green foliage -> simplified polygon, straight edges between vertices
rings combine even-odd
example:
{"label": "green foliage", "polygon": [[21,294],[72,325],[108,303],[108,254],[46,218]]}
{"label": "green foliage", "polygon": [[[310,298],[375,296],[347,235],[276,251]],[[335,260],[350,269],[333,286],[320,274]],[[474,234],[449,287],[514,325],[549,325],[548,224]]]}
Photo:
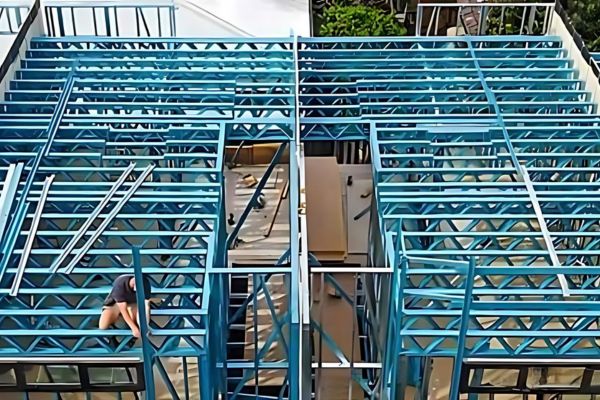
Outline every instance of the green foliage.
{"label": "green foliage", "polygon": [[596,0],[567,0],[565,8],[576,31],[580,34],[586,45],[591,51],[600,51],[600,1]]}
{"label": "green foliage", "polygon": [[[575,29],[580,34],[586,45],[590,50],[596,52],[600,51],[600,0],[560,0],[566,10]],[[503,18],[502,17],[500,8],[495,8],[491,9],[487,17],[487,29],[486,33],[494,35],[501,34],[519,34],[521,28],[522,18],[522,9],[506,7]],[[530,19],[530,14],[525,14],[525,34],[541,34],[542,32],[544,13],[540,7],[532,19],[534,23],[529,31],[528,27]],[[498,0],[494,3],[531,2],[536,2],[537,0]]]}
{"label": "green foliage", "polygon": [[395,20],[394,16],[378,8],[364,5],[356,5],[344,2],[330,5],[323,11],[322,18],[322,23],[318,32],[322,36],[340,37],[347,36],[401,36],[407,33],[407,29]]}
{"label": "green foliage", "polygon": [[[545,16],[543,8],[540,8],[535,11],[535,15],[531,15],[532,9],[528,9],[523,16],[524,9],[519,7],[505,7],[503,13],[501,7],[494,7],[489,10],[486,21],[487,28],[486,33],[491,35],[532,34],[543,34],[542,30]],[[512,3],[517,2],[514,0],[498,0],[493,3]],[[537,0],[518,1],[524,3],[529,2],[536,2]]]}

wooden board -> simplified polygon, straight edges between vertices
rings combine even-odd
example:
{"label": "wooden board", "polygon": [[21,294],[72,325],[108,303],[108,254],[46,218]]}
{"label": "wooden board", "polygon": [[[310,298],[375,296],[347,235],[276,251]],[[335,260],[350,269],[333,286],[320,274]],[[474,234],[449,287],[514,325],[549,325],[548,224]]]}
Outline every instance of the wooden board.
{"label": "wooden board", "polygon": [[305,162],[306,201],[308,245],[309,249],[320,261],[343,261],[347,255],[347,243],[344,222],[340,174],[336,159],[332,157],[306,157]]}
{"label": "wooden board", "polygon": [[372,192],[372,181],[364,179],[356,179],[351,186],[346,187],[347,195],[346,199],[347,203],[347,215],[346,213],[348,232],[348,252],[352,254],[367,254],[368,250],[368,238],[370,222],[370,211],[363,215],[357,220],[353,219],[371,205],[372,195],[367,197],[361,197],[364,195]]}
{"label": "wooden board", "polygon": [[[260,143],[258,144],[242,146],[237,155],[236,164],[249,165],[261,165],[270,164],[280,145],[279,143]],[[226,146],[225,158],[227,161],[231,161],[234,155],[238,150],[238,146]],[[287,146],[278,163],[289,163],[289,146]]]}

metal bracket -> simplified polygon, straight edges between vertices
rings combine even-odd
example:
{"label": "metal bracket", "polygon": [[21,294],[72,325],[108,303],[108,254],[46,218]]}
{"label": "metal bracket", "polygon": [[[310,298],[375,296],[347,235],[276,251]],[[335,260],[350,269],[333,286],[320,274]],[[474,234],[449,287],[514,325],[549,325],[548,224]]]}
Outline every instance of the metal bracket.
{"label": "metal bracket", "polygon": [[44,183],[37,206],[23,251],[11,289],[9,293],[12,296],[16,296],[19,290],[20,284],[22,280],[26,266],[37,231],[41,217],[51,185],[54,181],[55,175],[48,176]]}
{"label": "metal bracket", "polygon": [[135,167],[135,163],[131,163],[114,184],[89,217],[82,225],[76,234],[72,238],[57,259],[53,263],[51,267],[51,272],[56,273],[59,267],[74,249],[81,238],[85,235],[92,224],[106,206],[134,169]]}
{"label": "metal bracket", "polygon": [[17,164],[10,164],[7,173],[0,196],[0,243],[2,242],[2,238],[5,232],[6,225],[10,211],[18,186],[20,178],[24,165],[22,162]]}
{"label": "metal bracket", "polygon": [[87,241],[77,252],[73,258],[63,271],[66,274],[70,274],[77,264],[86,253],[94,244],[95,242],[106,229],[124,206],[135,193],[138,190],[155,167],[153,164],[150,164],[141,174],[125,194],[114,207],[109,214],[105,217],[103,221],[97,229]]}

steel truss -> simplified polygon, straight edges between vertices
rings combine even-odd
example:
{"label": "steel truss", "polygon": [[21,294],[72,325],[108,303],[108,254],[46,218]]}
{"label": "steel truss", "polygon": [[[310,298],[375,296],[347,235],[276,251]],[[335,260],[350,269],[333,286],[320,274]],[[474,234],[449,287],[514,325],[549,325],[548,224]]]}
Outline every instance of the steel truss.
{"label": "steel truss", "polygon": [[[211,40],[170,38],[34,38],[5,94],[0,121],[0,224],[2,228],[0,272],[0,357],[88,357],[132,356],[144,363],[146,388],[152,397],[154,365],[174,398],[179,398],[162,362],[169,357],[199,360],[201,399],[213,399],[219,392],[230,398],[260,397],[257,384],[259,371],[284,371],[284,383],[275,397],[298,399],[310,394],[310,368],[329,368],[311,361],[309,334],[321,328],[309,315],[309,272],[305,230],[302,144],[304,140],[369,140],[371,147],[376,193],[372,214],[370,267],[335,271],[316,265],[310,269],[335,287],[335,273],[353,273],[359,278],[354,295],[338,291],[356,310],[361,331],[368,339],[361,343],[364,362],[356,363],[339,353],[323,331],[320,336],[340,358],[340,368],[349,368],[368,398],[399,398],[410,379],[402,376],[409,356],[425,366],[429,357],[454,357],[452,396],[457,397],[463,357],[580,358],[598,355],[596,316],[598,297],[596,182],[600,115],[557,37],[522,37],[355,39],[288,38]],[[290,249],[276,266],[227,269],[228,238],[224,226],[223,159],[226,140],[283,142],[290,150]],[[116,275],[135,271],[137,280],[149,276],[156,300],[149,328],[152,335],[141,347],[131,345],[129,330],[96,330],[101,303]],[[232,276],[250,276],[253,289],[238,309],[264,301],[274,330],[252,360],[227,358],[227,333],[240,317],[231,311]],[[288,311],[276,314],[267,281],[278,276],[286,282]],[[264,357],[273,342],[284,348],[284,356],[274,363]],[[414,378],[426,383],[423,372]]]}
{"label": "steel truss", "polygon": [[[247,397],[246,386],[260,370],[289,370],[280,391],[284,398],[300,398],[289,386],[298,378],[298,336],[290,326],[299,327],[297,300],[284,315],[273,315],[274,326],[280,327],[257,352],[255,360],[226,360],[227,333],[233,321],[228,306],[230,275],[252,276],[255,283],[252,296],[273,305],[266,281],[273,275],[285,278],[289,301],[298,296],[297,254],[282,256],[293,264],[261,268],[244,268],[243,272],[227,269],[226,236],[224,225],[223,172],[224,145],[226,140],[281,141],[295,150],[295,63],[292,39],[255,41],[226,41],[87,38],[34,38],[2,102],[0,150],[2,191],[2,258],[0,262],[0,357],[24,359],[41,356],[76,365],[81,357],[101,358],[109,368],[108,356],[129,357],[143,363],[147,398],[155,398],[153,365],[173,398],[190,397],[186,364],[198,362],[201,398],[211,399],[230,390],[230,397]],[[134,346],[129,329],[98,330],[97,324],[102,302],[116,276],[135,271],[151,279],[154,304],[148,329],[150,339]],[[182,359],[186,377],[185,393],[178,393],[166,370],[165,362],[172,358]],[[277,363],[261,361],[273,342],[282,342],[286,358]],[[231,376],[230,370],[243,370],[242,377]],[[291,189],[291,197],[299,198],[297,185]]]}
{"label": "steel truss", "polygon": [[[498,363],[511,358],[584,358],[598,353],[596,314],[599,276],[594,192],[596,186],[598,133],[594,106],[568,63],[561,64],[565,54],[552,38],[509,44],[502,38],[487,42],[468,38],[457,46],[465,50],[463,77],[473,86],[454,95],[454,79],[446,77],[444,69],[453,68],[452,62],[438,72],[427,71],[427,80],[437,81],[429,104],[416,104],[427,89],[418,87],[397,105],[380,105],[394,114],[395,121],[373,120],[369,126],[381,227],[395,234],[394,264],[399,266],[392,279],[392,292],[400,295],[391,299],[390,337],[383,374],[391,398],[400,397],[407,378],[397,381],[398,359],[413,357],[455,357],[450,398],[457,398],[463,357],[495,357]],[[508,60],[496,58],[509,46],[513,53]],[[385,96],[399,96],[392,86],[386,86]],[[557,64],[541,78],[548,62]]]}
{"label": "steel truss", "polygon": [[[387,398],[402,398],[407,384],[421,385],[420,392],[427,394],[425,361],[431,357],[455,357],[450,398],[457,398],[463,357],[495,357],[498,363],[509,357],[550,358],[583,358],[598,353],[596,315],[598,273],[595,202],[598,138],[596,107],[557,37],[533,37],[373,39],[302,39],[300,54],[302,136],[304,140],[358,140],[370,138],[378,211],[371,238],[380,238],[372,247],[371,266],[395,268],[391,278],[363,276],[362,280],[373,279],[372,304],[365,299],[365,320],[375,333],[387,328],[387,340],[371,336],[370,362],[382,361],[381,376],[375,367],[370,373],[369,388],[380,388]],[[408,370],[422,370],[415,376],[408,376]]]}

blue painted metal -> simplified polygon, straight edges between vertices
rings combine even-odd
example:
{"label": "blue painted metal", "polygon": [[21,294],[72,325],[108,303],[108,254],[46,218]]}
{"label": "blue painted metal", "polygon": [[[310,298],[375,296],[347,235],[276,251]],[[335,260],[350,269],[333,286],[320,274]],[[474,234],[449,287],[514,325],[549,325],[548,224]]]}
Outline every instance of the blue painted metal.
{"label": "blue painted metal", "polygon": [[146,392],[146,398],[152,399],[156,397],[155,391],[153,365],[154,367],[154,352],[149,342],[149,335],[150,331],[149,326],[149,322],[146,318],[146,306],[145,308],[146,297],[140,251],[139,247],[132,247],[132,257],[134,269],[134,277],[136,285],[136,291],[137,309],[140,333],[142,344],[142,352],[144,364],[144,377]]}
{"label": "blue painted metal", "polygon": [[16,296],[18,292],[29,257],[30,252],[33,245],[41,217],[45,204],[49,190],[54,179],[54,175],[50,175],[45,180],[36,209],[28,234],[26,242],[17,267],[17,271],[9,294],[12,296]]}
{"label": "blue painted metal", "polygon": [[77,251],[76,253],[69,263],[62,272],[65,274],[70,274],[73,270],[76,267],[102,234],[111,224],[115,218],[135,193],[144,183],[144,182],[155,168],[155,164],[149,164],[139,175],[131,186],[119,200],[105,217],[102,222],[92,234]]}
{"label": "blue painted metal", "polygon": [[[153,399],[152,357],[190,357],[201,360],[200,369],[209,377],[216,368],[210,344],[215,335],[208,332],[213,321],[208,313],[218,300],[210,289],[208,271],[216,264],[215,253],[226,242],[215,234],[222,225],[222,169],[227,121],[211,116],[200,120],[193,109],[216,109],[212,105],[204,106],[202,98],[207,97],[209,102],[222,100],[221,88],[225,87],[227,100],[232,99],[235,82],[224,82],[210,77],[182,83],[192,96],[164,91],[166,83],[157,79],[155,88],[143,78],[123,80],[118,76],[129,61],[109,66],[112,76],[98,76],[92,84],[78,73],[92,67],[94,54],[69,56],[69,51],[82,50],[77,41],[63,46],[59,41],[38,47],[33,39],[29,52],[48,51],[42,63],[24,59],[5,97],[0,144],[0,177],[4,180],[11,164],[23,161],[27,182],[20,182],[16,198],[23,200],[9,214],[13,236],[5,235],[15,247],[0,261],[5,267],[0,289],[0,357],[63,357],[140,355],[139,348],[129,346],[131,332],[124,329],[98,330],[97,324],[102,302],[117,275],[134,272],[131,247],[139,247],[139,263],[144,275],[152,281],[153,295],[157,300],[151,315],[161,322],[151,324],[152,341],[144,341],[147,387]],[[17,295],[11,301],[8,297],[11,285],[19,273],[18,263],[26,250],[26,242],[35,214],[27,212],[30,204],[38,202],[45,176],[55,175]],[[71,265],[69,275],[59,269],[55,274],[49,267],[90,219],[65,261],[65,266],[84,244],[98,236],[81,261]],[[110,195],[115,182],[126,170],[137,176],[152,164],[156,165],[139,189],[118,209],[119,203],[135,184],[123,178],[123,183]],[[198,106],[186,106],[190,121],[185,121],[171,110],[164,113],[150,110],[154,101],[166,105],[183,100],[194,103],[198,98]],[[215,398],[217,391],[207,383],[203,388],[204,398]],[[76,75],[68,73],[74,60],[79,62]],[[114,217],[111,226],[99,231],[101,223]],[[136,115],[149,115],[150,121],[133,120]],[[31,87],[27,80],[43,70]],[[82,124],[68,119],[81,117],[89,121]],[[141,62],[152,54],[150,50],[139,58]],[[87,102],[92,106],[85,111],[80,106]],[[195,44],[183,45],[191,50]]]}
{"label": "blue painted metal", "polygon": [[475,263],[474,259],[469,259],[464,286],[463,302],[458,339],[456,351],[457,349],[457,353],[454,359],[454,365],[452,373],[450,392],[450,399],[454,399],[459,400],[459,387],[461,375],[461,371],[464,357],[466,342],[466,335],[469,328],[470,320],[470,311],[472,300],[473,289],[475,282]]}
{"label": "blue painted metal", "polygon": [[74,60],[70,66],[63,86],[60,94],[53,109],[49,122],[44,132],[45,139],[42,142],[41,148],[35,149],[36,153],[30,168],[30,170],[19,198],[16,204],[15,216],[11,222],[7,232],[8,234],[0,244],[2,247],[2,252],[5,256],[0,263],[0,282],[5,273],[9,259],[9,255],[13,252],[18,235],[17,231],[21,226],[29,205],[27,198],[34,182],[37,173],[43,159],[47,157],[51,148],[64,114],[73,87],[74,73],[77,64]]}
{"label": "blue painted metal", "polygon": [[57,259],[54,260],[51,267],[51,272],[57,272],[62,263],[75,248],[80,239],[82,238],[101,212],[111,199],[133,170],[136,165],[132,162],[117,180],[111,189],[97,206],[90,216],[80,227],[77,233],[72,238]]}
{"label": "blue painted metal", "polygon": [[[389,289],[387,299],[372,298],[365,327],[373,336],[369,359],[382,365],[357,378],[368,398],[400,398],[400,363],[412,357],[468,357],[597,357],[595,321],[599,310],[597,199],[599,114],[557,36],[460,38],[320,38],[222,39],[54,37],[34,38],[5,94],[0,121],[0,178],[4,181],[11,165],[23,161],[27,177],[16,207],[11,208],[9,234],[4,237],[0,292],[0,357],[44,355],[91,356],[140,353],[128,346],[129,330],[96,330],[101,303],[116,276],[135,271],[131,248],[139,248],[139,271],[152,280],[153,294],[160,299],[151,315],[165,317],[164,326],[151,322],[152,342],[145,346],[156,357],[191,357],[200,361],[203,399],[221,394],[241,398],[258,370],[285,370],[282,398],[301,399],[303,314],[300,289],[307,277],[300,275],[301,148],[300,140],[370,140],[375,184],[374,241],[381,241],[381,257],[387,270],[372,283]],[[231,270],[227,264],[222,165],[226,140],[273,141],[290,145],[290,236],[289,265]],[[227,333],[240,312],[229,314],[230,277],[249,274],[256,285],[243,307],[264,298],[275,328],[252,360],[227,360]],[[17,275],[34,213],[27,210],[40,199],[44,178],[55,174],[17,297],[8,301],[9,285]],[[83,258],[69,267],[69,274],[51,271],[52,264],[76,238],[94,244]],[[116,207],[134,183],[113,184],[133,162],[137,174],[153,163],[155,169],[119,211]],[[268,283],[277,274],[286,279],[288,312],[276,316]],[[282,344],[286,354],[280,361],[264,358],[272,343]],[[85,225],[114,217],[112,228],[102,230]],[[465,260],[477,260],[476,266],[466,275]],[[571,296],[566,296],[560,280],[565,279]],[[232,383],[230,370],[242,370]]]}
{"label": "blue painted metal", "polygon": [[[594,200],[597,144],[600,132],[595,124],[596,108],[555,37],[529,39],[498,37],[491,40],[480,38],[425,40],[414,46],[410,39],[401,44],[332,44],[321,65],[347,77],[335,96],[326,96],[333,106],[329,115],[314,116],[315,125],[304,132],[308,139],[348,133],[353,139],[370,132],[380,232],[401,232],[401,243],[396,243],[389,262],[399,270],[392,276],[393,292],[389,308],[397,312],[388,324],[388,344],[383,368],[384,392],[391,398],[398,398],[396,375],[401,357],[426,356],[456,357],[458,365],[463,357],[514,357],[578,358],[597,355],[597,332],[590,317],[598,291],[595,282],[599,275]],[[360,52],[369,58],[372,77],[360,77],[357,72],[339,73],[350,53],[361,61]],[[325,88],[336,86],[327,68],[314,86],[316,99],[325,99]],[[474,282],[449,263],[477,258]],[[442,271],[415,261],[438,257],[449,266]],[[471,308],[465,306],[463,291],[474,283]],[[460,365],[456,366],[451,396],[457,396]],[[343,112],[341,104],[357,105]],[[394,332],[400,332],[401,342],[394,338]],[[554,67],[541,74],[552,62]]]}
{"label": "blue painted metal", "polygon": [[[84,331],[96,341],[115,335],[119,340],[115,348],[104,342],[99,349],[77,347],[64,350],[74,353],[107,354],[132,352],[127,346],[129,332],[122,330],[98,331],[92,328],[99,313],[98,304],[116,275],[130,271],[129,247],[139,245],[144,273],[155,283],[154,294],[162,299],[152,314],[170,318],[166,325],[152,328],[154,348],[157,356],[198,357],[203,378],[202,396],[210,398],[227,391],[227,382],[217,379],[228,372],[218,365],[226,351],[221,351],[229,324],[223,300],[227,295],[224,248],[223,228],[222,169],[225,138],[287,142],[293,138],[294,112],[294,72],[290,39],[280,40],[266,39],[260,43],[228,39],[220,43],[203,40],[153,39],[37,38],[32,41],[28,59],[24,60],[7,101],[19,106],[19,111],[9,110],[0,124],[14,135],[25,133],[35,141],[39,126],[45,123],[60,92],[56,83],[65,81],[61,70],[71,65],[64,60],[79,60],[71,95],[50,155],[56,154],[64,160],[56,177],[63,177],[55,198],[60,202],[74,205],[68,216],[55,209],[45,214],[46,225],[40,232],[46,247],[34,250],[33,266],[28,267],[20,294],[58,295],[58,288],[38,290],[38,278],[70,288],[62,292],[81,296],[81,302],[71,304],[61,297],[65,316],[83,320],[74,332]],[[149,163],[157,164],[150,183],[146,181],[116,216],[113,230],[104,230],[80,264],[71,262],[70,275],[61,270],[50,279],[45,258],[53,259],[63,253],[68,241],[81,231],[81,243],[92,239],[99,228],[81,229],[96,218],[99,223],[116,214],[111,212],[130,186],[127,182],[110,197],[114,183],[132,161],[138,174]],[[268,341],[287,343],[289,316],[284,315],[274,324],[282,327]],[[266,274],[291,275],[289,266],[245,269],[243,273]],[[244,370],[288,369],[285,360],[274,365],[262,361]],[[142,70],[131,75],[131,55]],[[40,172],[55,172],[57,165],[42,165]],[[92,280],[92,273],[102,276],[102,287]],[[165,218],[184,222],[180,228],[168,223]],[[176,76],[164,69],[168,62],[177,71]],[[66,229],[52,220],[71,221]],[[262,285],[257,291],[269,298],[268,289]],[[54,319],[40,307],[45,321]],[[11,153],[13,157],[25,155],[26,151]],[[83,284],[77,281],[82,275],[87,277]],[[285,353],[298,354],[298,347]],[[258,354],[266,354],[267,345]]]}

